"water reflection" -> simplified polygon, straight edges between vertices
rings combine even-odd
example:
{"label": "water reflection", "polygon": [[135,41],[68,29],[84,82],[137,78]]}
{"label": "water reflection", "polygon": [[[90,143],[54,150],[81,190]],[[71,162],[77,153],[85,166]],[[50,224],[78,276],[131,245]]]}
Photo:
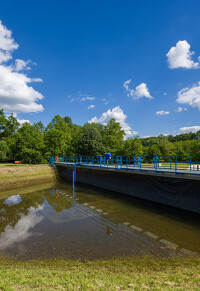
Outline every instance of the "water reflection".
{"label": "water reflection", "polygon": [[8,205],[13,204],[17,204],[21,202],[22,200],[20,195],[12,195],[14,196],[10,196],[3,202]]}
{"label": "water reflection", "polygon": [[[98,190],[91,188],[79,187],[73,191],[70,185],[65,185],[61,184],[54,188],[46,189],[25,195],[16,195],[0,200],[0,249],[4,254],[9,255],[16,256],[20,258],[38,258],[36,257],[49,258],[53,257],[60,258],[86,258],[90,259],[149,254],[164,256],[170,256],[177,255],[182,256],[188,254],[199,253],[200,236],[198,223],[191,222],[190,217],[183,222],[179,216],[169,217],[169,212],[163,213],[163,208],[159,211],[154,208],[149,209],[151,204],[137,201],[131,198],[126,198],[122,197],[117,194]],[[187,212],[183,214],[187,217]]]}
{"label": "water reflection", "polygon": [[31,233],[31,229],[33,228],[39,223],[43,220],[44,216],[39,213],[39,212],[43,210],[43,206],[39,206],[37,209],[30,207],[28,215],[26,216],[22,214],[19,220],[16,224],[14,228],[10,225],[7,225],[4,231],[1,236],[0,243],[0,249],[4,249],[12,247],[13,245],[17,243],[18,244],[23,241],[28,239],[29,237],[33,235],[33,233]]}

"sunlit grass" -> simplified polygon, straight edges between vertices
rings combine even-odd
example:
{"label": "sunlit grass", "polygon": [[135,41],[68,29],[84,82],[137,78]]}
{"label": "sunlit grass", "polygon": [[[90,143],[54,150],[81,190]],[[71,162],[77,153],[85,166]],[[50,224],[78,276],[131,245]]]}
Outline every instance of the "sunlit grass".
{"label": "sunlit grass", "polygon": [[137,257],[125,259],[116,259],[105,261],[60,261],[56,260],[20,262],[6,259],[1,259],[0,274],[0,288],[3,290],[31,290],[29,289],[42,290],[46,289],[49,290],[141,290],[145,289],[154,290],[198,290],[200,287],[200,262],[199,258],[171,258],[171,259],[147,257]]}
{"label": "sunlit grass", "polygon": [[11,189],[14,187],[16,188],[25,186],[32,185],[35,183],[49,182],[53,180],[54,179],[54,175],[52,169],[48,166],[50,165],[26,165],[4,164],[0,164],[0,180],[1,182],[0,187],[0,191],[6,191],[7,189]]}

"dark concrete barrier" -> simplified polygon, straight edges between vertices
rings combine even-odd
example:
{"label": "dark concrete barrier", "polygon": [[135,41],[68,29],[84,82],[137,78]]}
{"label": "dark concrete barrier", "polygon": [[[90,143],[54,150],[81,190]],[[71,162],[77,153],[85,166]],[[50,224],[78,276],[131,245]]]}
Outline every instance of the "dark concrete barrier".
{"label": "dark concrete barrier", "polygon": [[[80,166],[76,166],[76,181],[82,183],[128,195],[166,205],[200,214],[200,180],[194,180],[176,176],[172,177],[166,175],[148,174],[144,172],[139,172],[120,170],[114,170],[102,168],[93,168]],[[73,165],[61,165],[57,164],[56,169],[58,178],[65,181],[72,181],[72,174],[74,167]]]}

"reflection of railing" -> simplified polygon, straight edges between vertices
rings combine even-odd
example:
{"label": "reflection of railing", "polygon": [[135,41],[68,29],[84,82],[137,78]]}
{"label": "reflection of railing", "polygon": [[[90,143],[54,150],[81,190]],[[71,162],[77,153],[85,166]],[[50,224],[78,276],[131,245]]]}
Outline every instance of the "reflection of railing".
{"label": "reflection of railing", "polygon": [[[106,160],[106,156],[89,156],[81,157],[79,154],[78,156],[66,157],[58,157],[57,160],[59,164],[73,164],[90,167],[105,167],[110,169],[123,170],[127,169],[128,170],[132,170],[136,169],[142,171],[147,171],[149,170],[157,172],[165,172],[186,173],[200,174],[200,155],[167,155],[145,156],[113,156],[110,160]],[[51,156],[49,163],[52,167],[56,164],[56,158]]]}

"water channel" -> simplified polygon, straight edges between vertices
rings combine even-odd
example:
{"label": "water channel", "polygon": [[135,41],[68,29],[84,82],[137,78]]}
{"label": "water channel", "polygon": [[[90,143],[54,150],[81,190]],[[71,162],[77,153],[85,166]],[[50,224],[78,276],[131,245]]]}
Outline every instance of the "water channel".
{"label": "water channel", "polygon": [[178,210],[118,194],[117,193],[86,186],[78,185],[74,191],[70,184],[57,183],[53,186],[23,194],[18,190],[0,198],[0,254],[21,259],[49,258],[70,259],[104,259],[114,257],[123,257],[139,255],[172,256],[200,255],[200,225],[199,216],[191,213]]}

